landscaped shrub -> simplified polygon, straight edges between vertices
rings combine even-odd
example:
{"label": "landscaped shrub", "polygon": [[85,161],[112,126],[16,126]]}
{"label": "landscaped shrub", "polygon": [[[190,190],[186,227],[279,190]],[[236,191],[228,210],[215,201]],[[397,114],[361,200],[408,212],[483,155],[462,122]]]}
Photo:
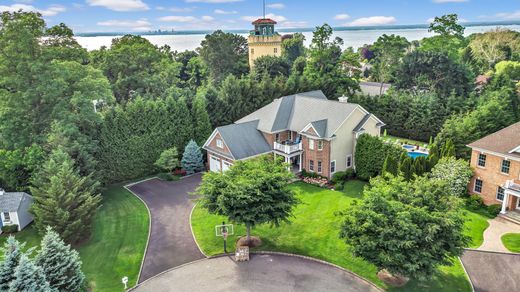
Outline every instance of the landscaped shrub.
{"label": "landscaped shrub", "polygon": [[341,191],[344,189],[344,182],[342,181],[338,183],[336,183],[335,187],[334,185],[334,190]]}
{"label": "landscaped shrub", "polygon": [[157,175],[158,178],[165,181],[176,181],[180,179],[179,177],[170,173],[161,173]]}
{"label": "landscaped shrub", "polygon": [[467,161],[461,159],[457,159],[453,157],[442,157],[438,162],[431,171],[430,178],[445,181],[452,195],[459,196],[461,197],[467,194],[467,186],[471,177],[473,176],[473,172]]}
{"label": "landscaped shrub", "polygon": [[494,204],[487,206],[487,210],[489,214],[493,216],[497,216],[500,213],[501,209],[502,206],[499,204]]}
{"label": "landscaped shrub", "polygon": [[478,195],[470,195],[467,200],[467,206],[473,209],[478,209],[482,207],[483,205],[483,199]]}
{"label": "landscaped shrub", "polygon": [[14,225],[8,225],[2,226],[2,229],[1,227],[3,233],[9,234],[10,233],[14,233],[18,231],[18,225],[16,224],[12,224]]}
{"label": "landscaped shrub", "polygon": [[352,168],[350,168],[345,171],[345,178],[346,180],[355,178],[356,177],[356,173],[354,169]]}
{"label": "landscaped shrub", "polygon": [[384,162],[386,157],[390,155],[398,162],[403,152],[406,156],[406,151],[400,147],[390,144],[385,143],[378,137],[372,136],[367,134],[363,134],[358,139],[356,146],[355,158],[357,175],[360,179],[367,180],[378,175],[382,172]]}
{"label": "landscaped shrub", "polygon": [[335,184],[341,183],[342,182],[346,180],[346,172],[344,171],[339,171],[335,173],[334,173],[331,179],[331,182]]}

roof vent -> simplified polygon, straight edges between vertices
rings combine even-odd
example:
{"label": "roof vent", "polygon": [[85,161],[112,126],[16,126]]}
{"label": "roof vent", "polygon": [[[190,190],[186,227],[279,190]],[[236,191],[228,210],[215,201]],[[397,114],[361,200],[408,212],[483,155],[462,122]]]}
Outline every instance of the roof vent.
{"label": "roof vent", "polygon": [[347,97],[343,95],[342,96],[338,98],[338,101],[342,103],[348,103],[348,97]]}

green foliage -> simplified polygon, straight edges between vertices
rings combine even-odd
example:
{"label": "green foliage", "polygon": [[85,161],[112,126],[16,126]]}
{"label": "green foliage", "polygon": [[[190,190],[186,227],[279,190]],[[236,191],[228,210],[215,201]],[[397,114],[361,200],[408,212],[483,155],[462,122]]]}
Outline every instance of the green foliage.
{"label": "green foliage", "polygon": [[499,28],[483,33],[475,34],[471,39],[469,46],[471,54],[471,58],[478,64],[479,72],[481,73],[493,68],[499,61],[507,60],[520,61],[520,33],[515,31]]}
{"label": "green foliage", "polygon": [[18,232],[18,230],[19,226],[16,224],[12,224],[10,225],[5,225],[1,227],[2,232],[8,234]]}
{"label": "green foliage", "polygon": [[467,194],[467,187],[470,179],[473,175],[473,172],[467,161],[462,160],[460,159],[458,160],[451,156],[441,158],[437,164],[433,168],[430,174],[430,178],[437,180],[443,181],[446,183],[449,190],[452,195],[461,197]]}
{"label": "green foliage", "polygon": [[437,93],[442,96],[448,96],[452,93],[459,95],[466,96],[472,89],[473,81],[473,77],[470,70],[464,65],[458,63],[444,54],[439,52],[419,51],[415,51],[408,54],[404,57],[402,62],[396,69],[394,75],[396,87],[402,89],[410,89],[416,91],[428,90]]}
{"label": "green foliage", "polygon": [[68,242],[76,242],[81,239],[88,237],[92,226],[92,221],[101,200],[101,196],[95,193],[98,183],[92,183],[90,176],[82,177],[73,166],[74,162],[64,150],[58,148],[53,151],[48,161],[44,163],[41,169],[32,179],[32,186],[30,189],[34,199],[31,210],[34,216],[34,225],[42,235],[46,232],[46,228],[50,226],[59,233],[64,240]]}
{"label": "green foliage", "polygon": [[281,76],[288,77],[290,69],[290,64],[288,60],[283,57],[270,56],[266,55],[268,56],[264,56],[257,58],[254,62],[254,66],[253,73],[259,78],[266,75],[272,78],[276,78],[274,77]]}
{"label": "green foliage", "polygon": [[515,80],[520,80],[520,62],[516,61],[499,61],[495,66],[495,74],[499,75],[503,74],[508,76],[510,79]]}
{"label": "green foliage", "polygon": [[482,197],[479,195],[478,195],[472,194],[474,195],[470,195],[467,200],[466,203],[468,206],[469,207],[474,210],[477,210],[483,206],[484,206],[484,203]]}
{"label": "green foliage", "polygon": [[208,172],[203,176],[202,183],[196,191],[202,196],[202,206],[207,209],[210,213],[225,216],[232,222],[247,225],[247,236],[249,240],[251,226],[269,222],[277,226],[282,222],[288,221],[293,209],[298,202],[293,193],[288,187],[289,181],[293,176],[287,169],[285,164],[278,160],[273,161],[271,157],[265,156],[244,161],[237,161],[227,172]]}
{"label": "green foliage", "polygon": [[442,36],[454,36],[462,38],[464,34],[465,27],[459,24],[458,23],[458,14],[448,14],[440,17],[435,17],[433,21],[430,25],[428,31],[433,32]]}
{"label": "green foliage", "polygon": [[209,72],[209,79],[218,84],[231,73],[236,76],[240,76],[248,72],[248,51],[247,40],[242,36],[217,30],[211,34],[206,35],[204,40],[201,42],[201,46],[199,52],[202,59]]}
{"label": "green foliage", "polygon": [[157,175],[158,178],[164,181],[176,181],[180,179],[179,177],[168,172],[169,173],[161,173]]}
{"label": "green foliage", "polygon": [[42,164],[45,157],[43,150],[40,146],[34,144],[23,149],[10,150],[0,149],[0,183],[6,190],[12,190],[27,191],[28,187],[29,179],[33,172]]}
{"label": "green foliage", "polygon": [[386,157],[384,163],[383,162],[382,172],[380,173],[384,174],[388,173],[394,175],[398,175],[398,168],[399,164],[395,157],[394,157],[390,155]]}
{"label": "green foliage", "polygon": [[70,245],[66,245],[56,232],[54,232],[51,227],[47,227],[46,233],[41,242],[41,247],[35,259],[35,263],[42,269],[46,279],[49,283],[50,287],[59,291],[84,291],[85,277],[81,269],[82,263],[78,252],[70,247]]}
{"label": "green foliage", "polygon": [[172,147],[172,148],[167,149],[162,152],[159,158],[154,164],[156,166],[160,168],[169,172],[171,172],[176,168],[180,166],[179,157],[179,155],[176,147]]}
{"label": "green foliage", "polygon": [[2,249],[3,255],[3,259],[0,263],[0,291],[8,291],[11,283],[15,278],[14,272],[19,263],[25,243],[21,243],[16,240],[14,236],[9,236]]}
{"label": "green foliage", "polygon": [[413,161],[414,161],[411,157],[407,157],[399,163],[399,174],[403,176],[404,179],[408,181],[412,180],[415,171],[413,167]]}
{"label": "green foliage", "polygon": [[294,33],[291,37],[284,39],[282,43],[282,56],[287,60],[290,65],[294,64],[294,61],[298,58],[305,55],[305,49],[304,45],[305,37],[302,33]]}
{"label": "green foliage", "polygon": [[192,174],[204,170],[203,156],[200,148],[194,140],[190,140],[185,149],[182,158],[181,162],[182,164],[182,168],[185,169],[187,174]]}
{"label": "green foliage", "polygon": [[35,291],[50,292],[55,290],[51,288],[45,277],[45,275],[42,268],[36,265],[26,254],[22,254],[19,263],[17,267],[14,271],[14,280],[11,282],[9,291]]}
{"label": "green foliage", "polygon": [[422,280],[430,278],[440,265],[452,265],[451,257],[461,255],[464,246],[468,244],[470,238],[464,235],[464,218],[460,209],[460,202],[456,197],[448,196],[445,184],[420,177],[412,182],[407,182],[401,177],[386,176],[372,179],[370,186],[364,190],[364,200],[358,205],[354,205],[348,212],[344,212],[345,220],[341,229],[341,236],[347,244],[352,246],[354,254],[361,257],[381,269],[387,269],[390,273]]}
{"label": "green foliage", "polygon": [[400,36],[382,34],[370,48],[374,52],[375,58],[371,61],[374,65],[373,70],[373,76],[376,81],[382,83],[390,81],[395,70],[410,44],[405,38]]}
{"label": "green foliage", "polygon": [[406,155],[406,152],[400,147],[395,146],[391,144],[384,143],[380,138],[366,134],[362,134],[358,139],[356,146],[355,156],[356,168],[356,172],[358,177],[364,180],[368,180],[369,178],[374,177],[382,173],[383,165],[386,157],[391,156],[397,161],[402,154]]}
{"label": "green foliage", "polygon": [[191,115],[193,119],[193,137],[197,144],[202,145],[204,144],[211,134],[213,129],[211,125],[209,115],[208,115],[206,102],[203,96],[197,96],[194,100],[192,106],[192,111]]}

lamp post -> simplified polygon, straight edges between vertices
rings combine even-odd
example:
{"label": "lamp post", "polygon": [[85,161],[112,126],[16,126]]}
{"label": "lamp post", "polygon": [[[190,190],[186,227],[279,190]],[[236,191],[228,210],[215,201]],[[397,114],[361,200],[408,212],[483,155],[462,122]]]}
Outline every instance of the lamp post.
{"label": "lamp post", "polygon": [[224,253],[227,253],[227,241],[228,231],[226,225],[225,227],[225,222],[222,222],[222,227],[221,232],[223,237],[223,241]]}

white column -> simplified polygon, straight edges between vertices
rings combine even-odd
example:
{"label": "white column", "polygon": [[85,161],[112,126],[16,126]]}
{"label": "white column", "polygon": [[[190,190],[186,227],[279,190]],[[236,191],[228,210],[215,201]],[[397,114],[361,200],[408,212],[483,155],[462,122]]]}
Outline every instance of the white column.
{"label": "white column", "polygon": [[303,156],[302,158],[302,153],[300,153],[299,160],[299,170],[301,173],[302,169],[302,160]]}
{"label": "white column", "polygon": [[285,160],[285,163],[289,164],[288,168],[287,166],[288,171],[291,171],[290,159],[288,157],[284,156]]}
{"label": "white column", "polygon": [[509,194],[506,192],[505,192],[503,201],[502,202],[501,214],[505,214],[506,212],[507,203],[509,198]]}

